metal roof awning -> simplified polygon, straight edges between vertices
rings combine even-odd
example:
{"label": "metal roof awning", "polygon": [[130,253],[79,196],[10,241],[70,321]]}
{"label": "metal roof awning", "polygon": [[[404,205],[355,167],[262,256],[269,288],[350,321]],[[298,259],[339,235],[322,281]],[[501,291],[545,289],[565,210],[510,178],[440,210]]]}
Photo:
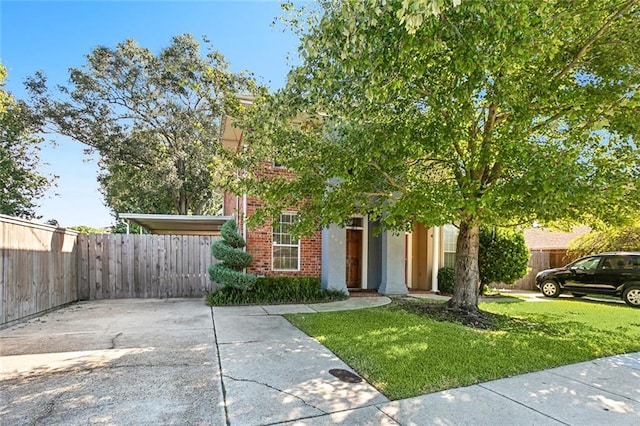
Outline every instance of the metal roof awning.
{"label": "metal roof awning", "polygon": [[220,229],[225,222],[233,218],[232,216],[206,216],[184,215],[144,214],[123,213],[118,215],[120,218],[137,225],[147,230],[150,234],[171,235],[220,235]]}

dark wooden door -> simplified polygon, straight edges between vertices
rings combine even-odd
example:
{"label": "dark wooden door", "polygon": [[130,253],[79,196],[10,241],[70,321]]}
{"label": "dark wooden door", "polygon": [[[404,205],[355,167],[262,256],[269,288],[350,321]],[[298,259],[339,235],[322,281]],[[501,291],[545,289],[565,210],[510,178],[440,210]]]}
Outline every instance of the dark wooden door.
{"label": "dark wooden door", "polygon": [[362,268],[362,230],[357,230],[347,229],[346,242],[346,283],[348,288],[361,288]]}

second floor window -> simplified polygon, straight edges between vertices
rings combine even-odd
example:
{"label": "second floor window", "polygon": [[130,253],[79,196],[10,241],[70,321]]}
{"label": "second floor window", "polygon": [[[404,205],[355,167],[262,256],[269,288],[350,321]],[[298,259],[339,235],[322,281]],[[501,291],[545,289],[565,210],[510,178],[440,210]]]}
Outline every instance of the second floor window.
{"label": "second floor window", "polygon": [[278,222],[273,224],[273,236],[272,259],[273,259],[272,268],[275,271],[281,270],[290,271],[299,271],[300,247],[299,240],[295,239],[290,233],[291,226],[295,223],[296,217],[296,213],[285,213],[280,216]]}

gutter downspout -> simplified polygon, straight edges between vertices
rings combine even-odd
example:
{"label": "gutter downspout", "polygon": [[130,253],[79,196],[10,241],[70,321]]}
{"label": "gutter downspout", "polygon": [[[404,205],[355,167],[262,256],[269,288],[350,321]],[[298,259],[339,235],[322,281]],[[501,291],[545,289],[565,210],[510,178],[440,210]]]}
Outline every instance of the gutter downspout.
{"label": "gutter downspout", "polygon": [[[247,232],[246,222],[247,212],[247,195],[243,193],[243,216],[242,220],[243,230],[243,237],[246,242]],[[245,245],[245,249],[246,251],[246,247]]]}

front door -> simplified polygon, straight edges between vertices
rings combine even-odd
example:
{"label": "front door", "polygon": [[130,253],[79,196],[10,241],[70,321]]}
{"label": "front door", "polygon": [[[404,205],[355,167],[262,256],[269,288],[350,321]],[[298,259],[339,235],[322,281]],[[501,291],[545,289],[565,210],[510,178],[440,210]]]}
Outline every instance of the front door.
{"label": "front door", "polygon": [[362,230],[346,229],[346,283],[348,288],[360,288],[362,280]]}

